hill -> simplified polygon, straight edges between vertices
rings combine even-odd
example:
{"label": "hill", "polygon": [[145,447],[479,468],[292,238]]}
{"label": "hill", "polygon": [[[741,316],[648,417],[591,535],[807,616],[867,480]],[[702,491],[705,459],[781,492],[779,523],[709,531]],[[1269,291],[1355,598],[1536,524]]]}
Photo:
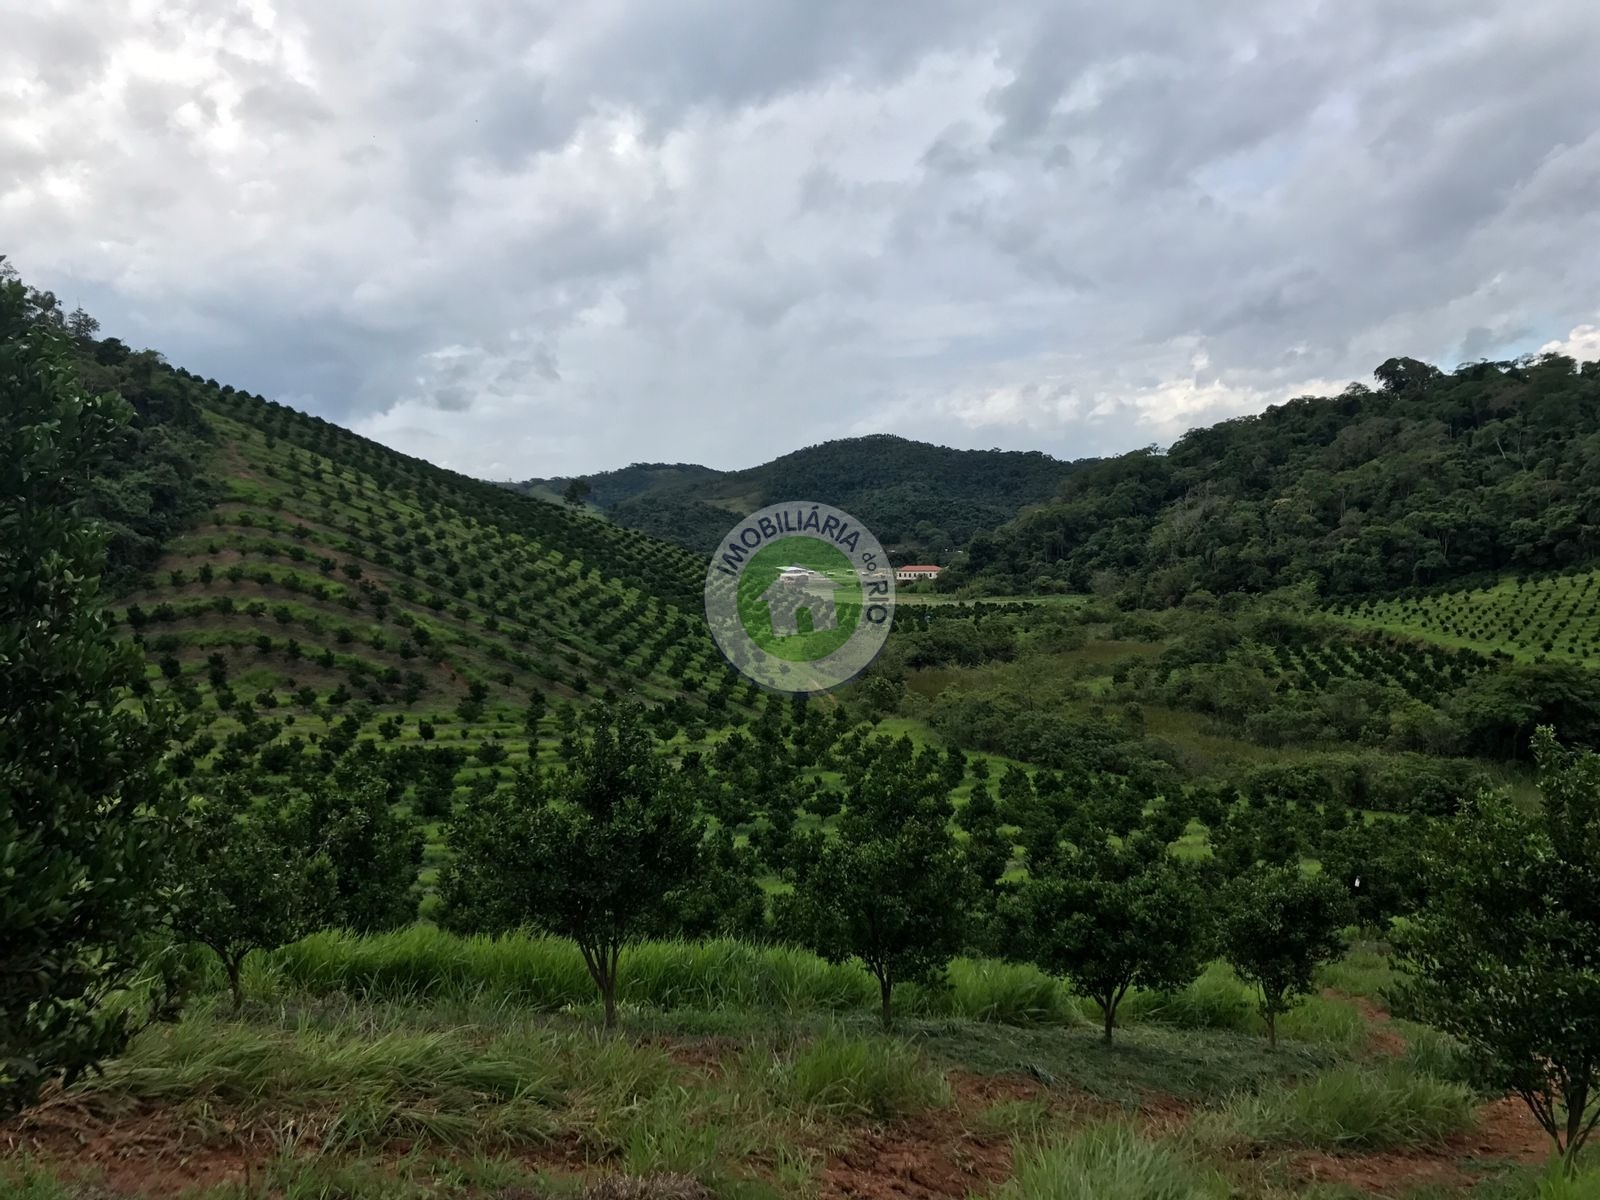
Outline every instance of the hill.
{"label": "hill", "polygon": [[172,366],[153,351],[134,352],[81,311],[65,315],[51,293],[25,289],[16,334],[42,324],[67,335],[72,369],[89,391],[120,391],[134,413],[103,469],[80,481],[80,504],[109,531],[102,591],[112,599],[110,612],[147,651],[149,686],[172,691],[189,715],[187,743],[174,760],[181,774],[203,767],[229,773],[256,759],[271,776],[295,764],[308,746],[339,751],[360,737],[399,749],[450,742],[453,770],[474,756],[482,768],[555,743],[570,726],[570,709],[588,695],[630,692],[648,704],[663,733],[689,722],[722,724],[748,693],[716,652],[700,615],[703,565],[675,545],[404,456],[322,420]]}
{"label": "hill", "polygon": [[[752,468],[727,473],[689,464],[643,464],[583,477],[590,486],[589,501],[614,521],[707,554],[737,518],[767,504],[795,498],[832,504],[862,519],[896,558],[946,560],[950,551],[980,531],[1011,519],[1024,507],[1050,498],[1080,464],[1064,462],[1039,452],[956,450],[889,435],[874,435],[816,444]],[[534,494],[560,496],[570,479],[530,480],[517,487]]]}
{"label": "hill", "polygon": [[1330,610],[1358,626],[1388,630],[1520,661],[1576,663],[1592,667],[1600,664],[1600,571],[1585,570],[1548,577],[1510,576],[1469,588],[1409,593],[1393,597],[1336,603]]}
{"label": "hill", "polygon": [[718,476],[720,473],[711,468],[694,464],[634,463],[626,467],[579,477],[558,477],[528,480],[511,486],[516,490],[554,500],[562,499],[569,485],[579,481],[586,486],[585,501],[593,507],[604,512],[652,490],[671,490],[675,485],[688,484]]}
{"label": "hill", "polygon": [[356,700],[403,744],[419,738],[524,743],[523,715],[536,691],[548,701],[573,700],[592,690],[630,691],[685,712],[725,703],[734,683],[696,618],[701,566],[677,547],[406,458],[315,418],[178,373],[213,439],[205,471],[216,500],[199,523],[167,539],[148,579],[121,598],[122,618],[144,639],[157,668],[219,738],[248,729],[256,745],[298,719],[297,731],[328,734],[346,706]]}
{"label": "hill", "polygon": [[1415,359],[1391,359],[1376,369],[1377,388],[1353,384],[1337,397],[1308,397],[1187,434],[1163,454],[1143,450],[1094,464],[1069,476],[1058,498],[970,541],[966,558],[944,583],[1005,593],[1129,588],[1143,602],[1171,604],[1194,592],[1260,591],[1309,578],[1327,595],[1358,596],[1500,572],[1564,569],[1600,555],[1600,365],[1547,354],[1537,358],[1467,364],[1448,374]]}

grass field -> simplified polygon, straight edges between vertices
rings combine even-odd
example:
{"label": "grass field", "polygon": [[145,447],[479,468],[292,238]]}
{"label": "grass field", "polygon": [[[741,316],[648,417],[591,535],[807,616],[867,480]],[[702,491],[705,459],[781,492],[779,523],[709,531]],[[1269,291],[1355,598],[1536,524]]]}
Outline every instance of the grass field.
{"label": "grass field", "polygon": [[[0,1196],[36,1200],[185,1195],[201,1200],[307,1197],[641,1198],[894,1196],[1039,1200],[1049,1197],[1333,1197],[1322,1183],[1386,1164],[1396,1182],[1450,1183],[1449,1196],[1484,1175],[1506,1196],[1538,1194],[1538,1148],[1479,1121],[1481,1101],[1436,1072],[1440,1054],[1414,1055],[1372,999],[1328,991],[1298,1010],[1279,1051],[1267,1048],[1243,988],[1218,968],[1176,998],[1131,998],[1117,1046],[1104,1047],[1077,999],[1035,971],[958,962],[949,988],[915,997],[893,1035],[876,1032],[866,977],[793,951],[726,944],[645,944],[625,956],[624,1033],[602,1037],[575,951],[544,939],[464,940],[420,927],[374,939],[324,934],[251,966],[242,1013],[225,1011],[208,976],[180,1022],[147,1028],[124,1057],[1,1128]],[[1326,971],[1330,986],[1374,988],[1388,979],[1380,948],[1366,947]],[[1402,1166],[1373,1157],[1404,1151]]]}

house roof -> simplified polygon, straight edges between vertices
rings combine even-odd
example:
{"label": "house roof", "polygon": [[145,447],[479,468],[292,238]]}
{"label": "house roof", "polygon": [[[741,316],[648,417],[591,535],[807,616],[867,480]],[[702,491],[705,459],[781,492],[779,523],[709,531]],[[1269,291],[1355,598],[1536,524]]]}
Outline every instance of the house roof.
{"label": "house roof", "polygon": [[932,571],[937,572],[943,569],[940,566],[928,564],[920,564],[918,565],[904,565],[894,568],[898,571]]}

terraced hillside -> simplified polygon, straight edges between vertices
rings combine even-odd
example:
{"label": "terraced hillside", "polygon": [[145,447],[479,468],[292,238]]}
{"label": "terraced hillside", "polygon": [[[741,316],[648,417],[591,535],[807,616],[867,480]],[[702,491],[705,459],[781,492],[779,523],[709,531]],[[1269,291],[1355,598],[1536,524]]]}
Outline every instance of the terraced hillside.
{"label": "terraced hillside", "polygon": [[674,721],[689,721],[742,699],[743,688],[719,657],[696,613],[702,565],[675,546],[433,467],[288,408],[195,381],[213,444],[209,465],[220,499],[198,523],[167,542],[150,580],[120,600],[119,616],[147,644],[153,679],[167,680],[214,741],[241,734],[255,747],[298,735],[325,737],[350,715],[386,741],[471,741],[486,764],[524,751],[530,735],[555,734],[562,704],[611,690],[637,693]]}
{"label": "terraced hillside", "polygon": [[1592,571],[1548,577],[1513,577],[1475,588],[1395,598],[1354,601],[1336,606],[1332,612],[1359,626],[1392,630],[1451,645],[1530,662],[1575,662],[1591,666],[1600,665],[1600,571]]}

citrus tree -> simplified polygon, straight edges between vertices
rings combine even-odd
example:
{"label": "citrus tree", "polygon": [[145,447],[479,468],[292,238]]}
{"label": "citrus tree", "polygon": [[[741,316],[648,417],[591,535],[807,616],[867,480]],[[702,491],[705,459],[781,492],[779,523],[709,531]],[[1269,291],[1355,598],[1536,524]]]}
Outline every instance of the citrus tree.
{"label": "citrus tree", "polygon": [[879,984],[881,1021],[886,1030],[893,1024],[893,989],[899,982],[935,983],[963,946],[973,888],[971,868],[958,848],[951,825],[952,808],[939,768],[927,755],[915,755],[908,738],[885,744],[880,741],[849,796],[831,837],[812,833],[795,856],[796,890],[784,900],[780,926],[832,962],[859,960]]}
{"label": "citrus tree", "polygon": [[1140,836],[1116,844],[1106,837],[1091,838],[1070,853],[1047,857],[1010,902],[1015,955],[1071,982],[1076,991],[1094,1000],[1101,1010],[1104,1042],[1112,1043],[1118,1008],[1134,985],[1163,993],[1179,990],[1195,980],[1203,965],[1210,932],[1199,871],[1172,858],[1160,841]]}
{"label": "citrus tree", "polygon": [[1408,977],[1401,997],[1412,1014],[1456,1038],[1479,1084],[1520,1096],[1571,1168],[1600,1120],[1600,895],[1600,754],[1562,751],[1550,727],[1540,727],[1533,740],[1542,804],[1530,810],[1501,793],[1484,793],[1442,828],[1422,861],[1429,899],[1396,934],[1399,960]]}
{"label": "citrus tree", "polygon": [[1256,865],[1229,882],[1223,893],[1219,937],[1222,955],[1243,980],[1257,988],[1259,1009],[1266,1023],[1271,1046],[1277,1043],[1277,1020],[1312,990],[1315,968],[1342,953],[1344,946],[1341,930],[1351,913],[1341,885],[1323,875],[1308,875],[1297,865],[1278,866]]}
{"label": "citrus tree", "polygon": [[498,931],[533,927],[573,940],[602,998],[608,1031],[617,1024],[616,998],[620,955],[630,942],[670,929],[671,914],[681,908],[682,895],[699,877],[707,829],[695,797],[659,755],[637,704],[624,701],[599,703],[586,716],[566,768],[547,771],[531,759],[518,772],[510,788],[494,790],[467,805],[446,832],[455,856],[441,874],[440,891],[447,921],[458,928]]}
{"label": "citrus tree", "polygon": [[302,820],[274,806],[253,803],[237,784],[223,784],[213,795],[193,800],[185,817],[188,831],[180,861],[183,882],[170,920],[178,939],[210,948],[224,968],[234,1011],[243,1004],[242,970],[247,957],[258,950],[271,951],[309,934],[326,922],[335,900],[335,869],[326,852],[307,844]]}
{"label": "citrus tree", "polygon": [[128,1032],[126,1014],[112,1013],[102,1003],[135,969],[140,936],[159,924],[178,803],[160,761],[173,731],[169,709],[133,692],[144,679],[139,650],[116,639],[98,603],[98,577],[105,564],[105,534],[77,510],[84,488],[130,419],[131,409],[115,395],[89,396],[77,385],[67,365],[67,335],[39,313],[28,289],[0,274],[0,666],[6,685],[0,689],[0,1115],[24,1105],[51,1079],[72,1078],[122,1047]]}

